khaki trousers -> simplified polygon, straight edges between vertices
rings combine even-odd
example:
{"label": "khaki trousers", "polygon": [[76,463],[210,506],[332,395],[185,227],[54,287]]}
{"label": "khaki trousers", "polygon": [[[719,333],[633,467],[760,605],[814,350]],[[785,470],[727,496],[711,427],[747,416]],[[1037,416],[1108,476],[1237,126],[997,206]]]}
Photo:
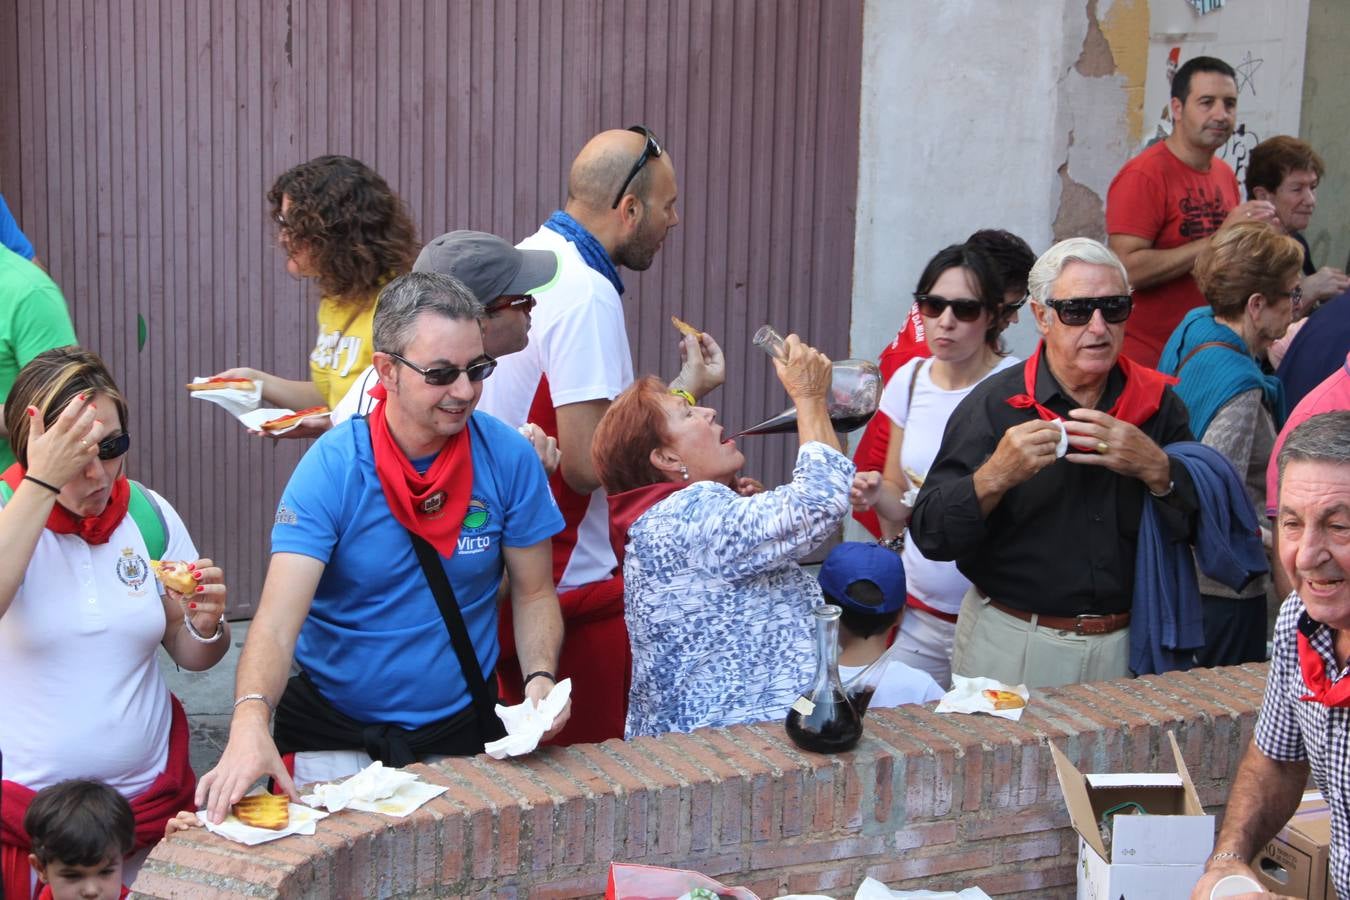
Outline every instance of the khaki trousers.
{"label": "khaki trousers", "polygon": [[963,598],[953,648],[952,671],[968,677],[979,676],[991,677],[1010,685],[1025,684],[1029,687],[1047,687],[1128,677],[1129,627],[1104,635],[1084,635],[1037,626],[996,609],[972,587]]}

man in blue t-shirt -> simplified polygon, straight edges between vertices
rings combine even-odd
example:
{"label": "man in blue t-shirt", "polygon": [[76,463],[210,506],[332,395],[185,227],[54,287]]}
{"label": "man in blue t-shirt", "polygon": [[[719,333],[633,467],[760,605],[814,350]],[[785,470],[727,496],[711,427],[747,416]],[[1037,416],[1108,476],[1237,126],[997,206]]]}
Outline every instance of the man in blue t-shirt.
{"label": "man in blue t-shirt", "polygon": [[[509,577],[515,640],[528,700],[538,702],[551,692],[564,628],[551,575],[551,539],[564,525],[532,445],[514,429],[473,409],[495,362],[483,352],[480,322],[484,309],[461,282],[442,275],[415,272],[393,280],[381,293],[372,331],[381,402],[366,416],[351,419],[323,434],[301,461],[282,495],[273,530],[273,553],[259,605],[239,662],[230,738],[220,762],[198,785],[197,801],[216,822],[265,773],[296,800],[295,784],[352,774],[374,759],[397,766],[421,759],[482,752],[483,741],[502,735],[493,711],[498,656],[496,599],[505,572]],[[430,586],[440,569],[449,581],[451,597]],[[560,730],[570,714],[570,704],[555,718],[544,739]],[[293,778],[280,756],[295,751]],[[293,657],[302,674],[286,680]],[[276,710],[275,743],[267,721]]]}

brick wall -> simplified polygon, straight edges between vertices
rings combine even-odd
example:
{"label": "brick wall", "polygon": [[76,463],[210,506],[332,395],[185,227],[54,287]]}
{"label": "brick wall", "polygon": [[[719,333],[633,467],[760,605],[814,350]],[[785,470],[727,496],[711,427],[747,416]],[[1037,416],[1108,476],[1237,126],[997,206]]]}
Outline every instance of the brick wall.
{"label": "brick wall", "polygon": [[695,869],[768,898],[787,892],[818,892],[846,898],[867,874],[894,887],[944,889],[978,885],[993,896],[1072,897],[1076,848],[1045,741],[1053,740],[1083,771],[1172,770],[1165,730],[1174,729],[1203,803],[1221,809],[1242,749],[1249,741],[1264,685],[1265,666],[1245,666],[1037,691],[1020,723],[984,716],[936,716],[929,705],[868,712],[864,739],[853,753],[832,757],[803,753],[791,746],[777,723],[544,751],[503,763],[484,756],[417,768],[426,779],[452,788],[405,820],[349,811],[329,816],[312,837],[295,836],[249,849],[200,831],[163,841],[151,854],[132,896],[184,898],[442,896],[558,898],[601,895],[611,859]]}

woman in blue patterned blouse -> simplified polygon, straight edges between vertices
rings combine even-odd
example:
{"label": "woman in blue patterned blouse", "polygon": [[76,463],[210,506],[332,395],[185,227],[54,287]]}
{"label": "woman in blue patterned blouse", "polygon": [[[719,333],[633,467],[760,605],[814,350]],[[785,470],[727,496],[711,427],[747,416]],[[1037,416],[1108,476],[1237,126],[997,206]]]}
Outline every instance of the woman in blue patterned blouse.
{"label": "woman in blue patterned blouse", "polygon": [[810,610],[821,602],[818,584],[795,562],[833,534],[847,512],[854,465],[841,452],[825,406],[831,378],[830,359],[789,335],[786,361],[773,364],[797,411],[800,446],[792,482],[768,492],[751,479],[737,477],[745,459],[732,440],[724,440],[713,409],[693,406],[655,377],[642,378],[615,399],[597,427],[592,446],[595,467],[610,500],[612,541],[623,566],[626,620],[634,659],[625,737],[782,718],[814,671],[814,634]]}

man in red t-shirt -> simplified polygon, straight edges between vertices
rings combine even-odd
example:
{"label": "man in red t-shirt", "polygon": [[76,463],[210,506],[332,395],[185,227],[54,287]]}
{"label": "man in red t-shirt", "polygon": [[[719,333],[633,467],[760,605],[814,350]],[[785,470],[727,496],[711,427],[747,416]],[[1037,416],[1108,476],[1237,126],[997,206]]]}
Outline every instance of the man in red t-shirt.
{"label": "man in red t-shirt", "polygon": [[[994,263],[1004,286],[1003,292],[1004,300],[1000,331],[1018,320],[1017,310],[1025,302],[1028,273],[1036,258],[1028,244],[1021,238],[1005,230],[985,229],[971,234],[967,242],[986,252]],[[923,320],[915,305],[911,305],[902,328],[893,341],[881,353],[879,363],[883,384],[887,383],[896,371],[912,358],[932,356],[926,341]],[[885,415],[875,415],[863,433],[853,458],[858,471],[883,471],[889,447],[890,422]],[[853,517],[876,537],[880,537],[880,526],[874,511],[854,511]]]}
{"label": "man in red t-shirt", "polygon": [[1134,309],[1127,323],[1122,354],[1146,366],[1156,366],[1163,346],[1186,312],[1206,302],[1190,274],[1195,261],[1210,236],[1222,228],[1243,221],[1271,221],[1276,217],[1273,203],[1255,200],[1240,204],[1237,181],[1231,168],[1215,155],[1231,136],[1236,121],[1237,89],[1235,71],[1223,60],[1202,56],[1191,59],[1177,70],[1171,85],[1172,133],[1127,162],[1109,186],[1106,204],[1106,227],[1109,247],[1123,262],[1134,290]]}

